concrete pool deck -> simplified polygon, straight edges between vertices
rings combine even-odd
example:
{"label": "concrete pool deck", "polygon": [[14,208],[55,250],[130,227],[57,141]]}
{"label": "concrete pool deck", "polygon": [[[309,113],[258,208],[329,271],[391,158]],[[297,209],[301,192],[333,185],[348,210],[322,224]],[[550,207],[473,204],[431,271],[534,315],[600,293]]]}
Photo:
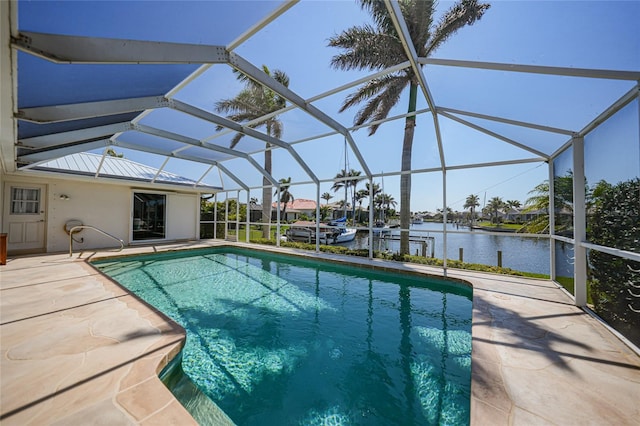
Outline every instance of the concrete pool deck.
{"label": "concrete pool deck", "polygon": [[[0,267],[0,421],[3,425],[54,424],[163,425],[167,424],[186,425],[196,423],[159,380],[157,374],[181,349],[184,331],[160,313],[140,301],[85,263],[87,258],[112,256],[109,252],[84,252],[69,258],[68,254],[10,257],[7,265]],[[610,425],[636,425],[640,416],[640,358],[597,320],[572,304],[571,299],[552,282],[449,269],[448,277],[468,281],[473,285],[472,372],[471,422],[475,425]],[[442,276],[442,269],[423,266],[271,248],[275,251],[396,270]],[[222,245],[253,246],[237,243],[187,243],[160,246],[128,248],[118,255]]]}

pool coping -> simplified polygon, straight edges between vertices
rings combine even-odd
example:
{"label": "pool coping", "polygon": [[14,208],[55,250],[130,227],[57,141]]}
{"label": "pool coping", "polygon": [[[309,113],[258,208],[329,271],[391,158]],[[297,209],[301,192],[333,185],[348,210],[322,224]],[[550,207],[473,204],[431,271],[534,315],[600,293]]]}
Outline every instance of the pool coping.
{"label": "pool coping", "polygon": [[[28,256],[13,259],[1,269],[2,365],[0,419],[7,425],[33,423],[46,418],[48,424],[57,420],[65,424],[99,415],[112,420],[110,424],[153,424],[159,421],[190,425],[196,423],[158,379],[157,374],[181,350],[185,337],[182,328],[87,264],[91,260],[165,251],[230,246],[279,253],[364,267],[444,278],[468,283],[473,286],[471,424],[600,424],[605,423],[632,424],[640,415],[634,396],[640,392],[640,358],[597,320],[572,304],[571,298],[551,281],[449,269],[445,278],[442,268],[381,260],[351,257],[293,249],[223,241],[204,241],[126,248],[122,253],[82,252],[69,259],[68,254]],[[82,347],[66,356],[49,349],[55,356],[43,357],[33,350],[41,347],[51,331],[63,328],[68,332],[61,339],[70,339]],[[69,374],[50,383],[35,374],[46,365],[68,363],[70,359],[81,360],[82,374]],[[145,331],[140,338],[125,340],[119,327]],[[69,320],[84,324],[93,321],[93,329],[74,328],[78,335],[69,336]],[[108,382],[99,396],[86,391],[87,384]],[[35,381],[42,388],[35,393],[23,390],[25,378]],[[112,344],[96,345],[96,337],[106,337]],[[66,308],[51,310],[52,299],[56,307],[77,303]],[[37,272],[35,278],[27,278],[30,269]],[[27,313],[18,311],[27,304],[31,310]],[[18,363],[15,353],[22,355]]]}

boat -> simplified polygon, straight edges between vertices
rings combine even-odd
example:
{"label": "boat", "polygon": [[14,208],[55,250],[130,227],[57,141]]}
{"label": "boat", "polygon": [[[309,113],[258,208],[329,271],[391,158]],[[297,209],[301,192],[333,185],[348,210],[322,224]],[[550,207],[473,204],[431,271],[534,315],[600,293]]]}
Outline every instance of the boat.
{"label": "boat", "polygon": [[[372,228],[372,232],[374,236],[382,236],[383,234],[387,234],[391,232],[391,227],[389,224],[385,223],[386,217],[385,213],[384,204],[381,205],[379,220],[374,221]],[[384,194],[384,175],[382,178],[382,194]]]}
{"label": "boat", "polygon": [[285,234],[287,241],[315,242],[317,235],[320,243],[325,244],[329,244],[333,242],[340,233],[339,229],[337,227],[320,224],[319,229],[319,234],[316,235],[316,223],[308,221],[298,221],[291,224]]}
{"label": "boat", "polygon": [[422,224],[423,222],[423,217],[419,215],[414,215],[411,219],[411,224]]}
{"label": "boat", "polygon": [[372,231],[374,235],[378,235],[385,234],[391,232],[391,228],[383,222],[382,221],[378,221],[376,222],[375,222],[372,228]]}
{"label": "boat", "polygon": [[329,222],[329,226],[333,226],[337,228],[339,232],[334,238],[334,243],[339,243],[346,242],[354,240],[357,232],[356,228],[346,228],[346,216]]}
{"label": "boat", "polygon": [[[338,231],[337,235],[334,236],[333,243],[339,243],[348,242],[354,240],[357,232],[357,228],[347,228],[346,225],[347,220],[348,190],[349,185],[345,181],[344,188],[344,216],[340,218],[329,221],[329,226],[335,227]],[[343,172],[346,177],[349,169],[347,141],[345,137],[344,147],[345,159]],[[353,199],[353,224],[356,225],[355,216],[355,199]],[[353,189],[354,193],[355,189]]]}
{"label": "boat", "polygon": [[[343,222],[341,227],[339,221],[333,221],[328,224],[320,224],[318,237],[320,244],[332,244],[352,241],[356,235],[356,229],[347,228]],[[285,233],[287,241],[295,241],[312,243],[316,241],[316,232],[317,230],[315,222],[299,221],[290,225],[289,229]]]}
{"label": "boat", "polygon": [[340,229],[340,233],[334,238],[334,243],[341,243],[350,241],[354,240],[357,232],[357,230],[352,228],[338,228]]}

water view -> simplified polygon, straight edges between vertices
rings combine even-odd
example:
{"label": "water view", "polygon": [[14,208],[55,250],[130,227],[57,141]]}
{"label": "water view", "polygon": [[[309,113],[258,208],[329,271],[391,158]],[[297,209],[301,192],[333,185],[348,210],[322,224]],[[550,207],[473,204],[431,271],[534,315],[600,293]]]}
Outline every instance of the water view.
{"label": "water view", "polygon": [[[474,230],[470,232],[458,233],[468,231],[468,227],[458,227],[454,224],[447,224],[447,259],[459,260],[459,249],[463,247],[463,261],[471,263],[477,263],[489,265],[497,265],[498,250],[502,252],[502,266],[521,271],[545,274],[549,274],[550,266],[549,243],[548,238],[522,237],[512,235],[491,235],[479,230]],[[436,258],[443,258],[443,223],[426,222],[411,225],[411,236],[433,237],[435,242],[433,251]],[[399,241],[384,239],[374,236],[373,241],[374,250],[389,250],[396,253],[399,249]],[[341,245],[352,248],[368,248],[369,238],[366,233],[359,233],[355,240]],[[567,266],[558,265],[558,275],[571,275],[570,270]],[[412,254],[421,253],[421,246],[417,243],[412,243],[410,249]],[[399,237],[400,231],[393,228],[388,235]],[[432,254],[429,246],[427,255]]]}

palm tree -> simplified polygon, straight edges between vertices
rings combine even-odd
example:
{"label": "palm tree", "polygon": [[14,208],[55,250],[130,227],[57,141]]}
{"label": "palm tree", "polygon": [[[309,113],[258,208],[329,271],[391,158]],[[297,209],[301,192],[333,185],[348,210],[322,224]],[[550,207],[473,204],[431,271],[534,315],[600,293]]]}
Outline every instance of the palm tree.
{"label": "palm tree", "polygon": [[346,210],[349,206],[349,203],[344,200],[339,200],[337,203],[338,208]]}
{"label": "palm tree", "polygon": [[[573,211],[573,175],[571,171],[564,176],[559,176],[554,178],[554,207],[557,212],[563,209]],[[549,181],[546,180],[536,186],[528,193],[533,195],[525,201],[525,211],[536,210],[541,210],[549,213],[550,199],[550,190]],[[589,187],[585,184],[585,191],[588,199],[590,192]]]}
{"label": "palm tree", "polygon": [[320,220],[323,221],[329,216],[330,209],[328,205],[325,205],[320,207],[320,213],[321,217]]}
{"label": "palm tree", "polygon": [[475,208],[479,206],[480,205],[478,196],[474,194],[470,194],[466,199],[465,203],[463,207],[465,209],[470,209],[470,225],[473,226],[475,219]]}
{"label": "palm tree", "polygon": [[532,195],[525,201],[525,211],[538,210],[545,211],[547,214],[549,210],[549,182],[550,181],[546,180],[536,186],[528,193]]}
{"label": "palm tree", "polygon": [[[374,204],[381,210],[384,208],[385,211],[389,211],[391,205],[395,207],[397,203],[391,194],[379,193],[374,200]],[[383,217],[383,222],[385,219]]]}
{"label": "palm tree", "polygon": [[[286,220],[285,214],[286,212],[287,203],[295,201],[294,197],[289,190],[291,181],[291,177],[288,178],[282,178],[279,180],[280,184],[280,202],[282,205],[281,219],[282,218]],[[277,189],[273,196],[277,195]]]}
{"label": "palm tree", "polygon": [[[357,184],[362,179],[360,176],[362,172],[352,169],[347,172],[344,168],[337,175],[336,173],[335,179],[342,179],[335,182],[334,183],[331,188],[335,193],[344,187],[345,193],[345,200],[347,197],[348,191],[350,187],[354,191]],[[356,193],[352,192],[352,203],[355,216],[355,194]],[[346,215],[346,207],[347,203],[346,202],[342,204],[345,209],[345,217]],[[345,178],[353,178],[351,179],[343,179]]]}
{"label": "palm tree", "polygon": [[[523,232],[541,233],[547,231],[549,224],[550,202],[550,188],[549,181],[545,180],[533,188],[529,193],[531,195],[525,202],[524,212],[539,211],[546,212],[543,214],[539,214],[535,219],[528,222],[522,229]],[[564,176],[556,176],[554,179],[554,207],[556,212],[561,212],[563,209],[569,212],[573,212],[573,175],[572,171],[568,171]],[[556,217],[555,231],[558,232],[571,225],[570,223],[562,223],[561,219]],[[591,191],[585,181],[586,206],[590,206]]]}
{"label": "palm tree", "polygon": [[491,214],[493,223],[499,223],[498,213],[505,207],[505,203],[503,201],[500,197],[493,197],[489,202],[487,206],[488,209]]}
{"label": "palm tree", "polygon": [[361,189],[363,190],[358,190],[356,194],[355,193],[354,202],[358,203],[359,216],[358,221],[361,221],[362,206],[363,200],[367,198],[368,196],[368,191],[365,189]]}
{"label": "palm tree", "polygon": [[[245,122],[254,120],[279,110],[286,106],[286,99],[270,89],[265,87],[241,73],[236,71],[236,78],[246,85],[234,98],[218,101],[215,106],[217,112],[227,114],[228,119],[238,122]],[[249,126],[253,128],[265,126],[267,135],[280,139],[283,132],[283,125],[277,115]],[[269,180],[263,176],[262,222],[270,225],[272,203],[271,188]],[[289,78],[283,71],[275,70],[271,73],[267,66],[263,65],[264,72],[286,87],[289,85]],[[272,152],[267,142],[264,154],[264,168],[270,175],[272,171]],[[238,133],[231,139],[230,148],[234,148],[245,134]],[[269,226],[264,225],[263,230],[263,238],[270,238]],[[218,126],[216,130],[221,130],[222,126]]]}
{"label": "palm tree", "polygon": [[[370,183],[366,183],[365,189],[367,197],[368,196],[373,195],[374,199],[376,195],[382,192],[382,191],[379,184],[375,183],[374,182],[372,186],[373,190],[371,190]],[[370,193],[373,192],[373,194]]]}
{"label": "palm tree", "polygon": [[[361,7],[371,14],[375,25],[354,26],[329,39],[329,46],[336,47],[344,51],[332,58],[331,65],[337,69],[378,71],[406,61],[407,57],[402,41],[398,36],[385,4],[375,0],[361,0]],[[465,25],[471,25],[483,15],[490,5],[480,3],[476,0],[461,0],[445,13],[438,23],[434,25],[433,18],[437,2],[420,0],[401,0],[400,7],[411,37],[411,42],[419,57],[428,57],[452,35]],[[374,78],[360,87],[346,98],[341,108],[340,112],[366,101],[365,105],[357,113],[354,120],[355,125],[374,122],[386,118],[393,107],[397,104],[404,89],[409,86],[409,113],[415,112],[417,103],[418,81],[411,66],[400,71]],[[410,229],[410,219],[411,173],[401,174],[400,224],[402,229]],[[405,129],[402,152],[401,171],[411,171],[412,146],[416,119],[415,115],[409,115],[405,120]],[[402,231],[400,253],[409,254],[409,231]],[[381,123],[376,123],[369,126],[369,135],[373,135]]]}
{"label": "palm tree", "polygon": [[506,213],[508,217],[511,211],[511,210],[515,210],[517,212],[519,217],[519,209],[521,205],[520,201],[516,200],[507,200],[505,203],[505,213]]}
{"label": "palm tree", "polygon": [[325,200],[327,202],[324,204],[328,204],[329,200],[334,197],[328,192],[326,192],[321,195],[321,198]]}
{"label": "palm tree", "polygon": [[350,180],[349,179],[348,183],[351,189],[352,201],[353,212],[352,217],[354,225],[356,218],[355,220],[356,201],[357,203],[356,196],[356,189],[357,185],[362,178],[360,177],[362,172],[351,169],[349,173],[349,176],[354,178]]}
{"label": "palm tree", "polygon": [[506,204],[509,209],[517,209],[521,207],[521,204],[519,200],[508,200],[507,199]]}

